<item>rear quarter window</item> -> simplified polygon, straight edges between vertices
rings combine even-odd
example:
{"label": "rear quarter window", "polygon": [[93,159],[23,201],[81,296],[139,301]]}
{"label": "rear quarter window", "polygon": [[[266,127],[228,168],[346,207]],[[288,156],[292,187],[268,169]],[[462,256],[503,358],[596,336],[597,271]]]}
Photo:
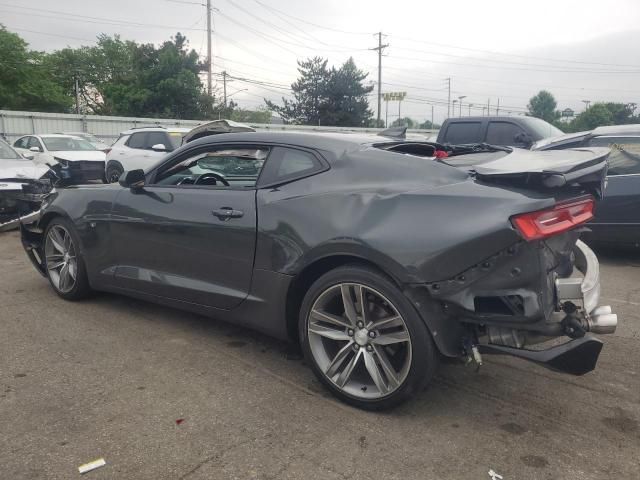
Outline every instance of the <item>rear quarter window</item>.
{"label": "rear quarter window", "polygon": [[144,149],[146,144],[146,140],[147,132],[140,132],[131,134],[131,135],[126,143],[127,147],[138,149]]}
{"label": "rear quarter window", "polygon": [[477,143],[482,142],[481,122],[454,122],[449,124],[445,136],[444,142],[452,144]]}
{"label": "rear quarter window", "polygon": [[274,147],[271,152],[266,162],[266,165],[260,178],[260,185],[267,185],[281,182],[285,182],[311,175],[324,170],[325,166],[315,155],[309,152],[292,148],[280,147]]}

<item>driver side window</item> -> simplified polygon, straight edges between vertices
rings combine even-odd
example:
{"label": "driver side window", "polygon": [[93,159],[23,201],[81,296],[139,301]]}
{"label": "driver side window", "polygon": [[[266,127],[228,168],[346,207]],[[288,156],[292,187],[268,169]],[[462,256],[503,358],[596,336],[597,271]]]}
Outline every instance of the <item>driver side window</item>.
{"label": "driver side window", "polygon": [[249,188],[255,187],[256,183],[269,152],[269,148],[259,147],[224,147],[197,151],[179,158],[159,171],[154,183],[162,186]]}

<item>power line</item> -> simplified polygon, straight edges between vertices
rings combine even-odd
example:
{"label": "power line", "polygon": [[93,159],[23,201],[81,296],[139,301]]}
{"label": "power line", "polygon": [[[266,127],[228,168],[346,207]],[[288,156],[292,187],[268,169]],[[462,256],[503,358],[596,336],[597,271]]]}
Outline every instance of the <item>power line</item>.
{"label": "power line", "polygon": [[515,54],[467,47],[463,47],[447,44],[415,39],[408,37],[393,35],[395,38],[407,40],[413,42],[420,43],[448,48],[457,49],[495,55],[531,59],[564,63],[569,63],[593,65],[640,68],[640,65],[619,64],[583,61],[575,60],[548,58],[550,57],[540,57],[528,55]]}
{"label": "power line", "polygon": [[204,29],[179,26],[175,26],[156,24],[144,23],[110,19],[102,17],[96,17],[81,15],[65,12],[41,9],[34,9],[26,7],[0,3],[0,7],[20,8],[22,10],[33,10],[41,12],[49,13],[49,15],[34,13],[7,11],[5,13],[28,16],[31,17],[35,16],[52,19],[85,23],[101,24],[117,26],[146,27],[153,28],[202,31]]}
{"label": "power line", "polygon": [[269,9],[294,20],[318,28],[329,31],[353,35],[371,35],[371,32],[359,32],[347,31],[320,25],[294,16],[275,8],[270,6],[266,7],[265,4],[257,0],[253,0],[261,5]]}

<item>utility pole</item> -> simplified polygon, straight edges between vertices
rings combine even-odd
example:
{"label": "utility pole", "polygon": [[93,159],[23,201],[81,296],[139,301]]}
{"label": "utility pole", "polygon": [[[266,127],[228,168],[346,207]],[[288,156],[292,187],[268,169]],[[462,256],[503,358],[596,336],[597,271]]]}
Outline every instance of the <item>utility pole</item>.
{"label": "utility pole", "polygon": [[224,104],[225,110],[227,107],[227,91],[226,86],[227,78],[227,74],[226,70],[222,72],[223,78],[223,90]]}
{"label": "utility pole", "polygon": [[589,100],[582,100],[582,101],[585,105],[585,110],[589,108],[590,106],[591,101]]}
{"label": "utility pole", "polygon": [[385,128],[389,127],[388,126],[388,104],[389,100],[387,99],[385,99]]}
{"label": "utility pole", "polygon": [[401,104],[402,100],[401,97],[398,101],[398,118],[400,121],[401,117]]}
{"label": "utility pole", "polygon": [[212,94],[212,37],[211,24],[211,0],[207,0],[206,6],[207,24],[207,67],[208,71],[207,86],[207,92],[210,97]]}
{"label": "utility pole", "polygon": [[487,104],[487,116],[491,116],[490,109],[490,99],[488,99]]}
{"label": "utility pole", "polygon": [[451,77],[449,77],[446,79],[448,83],[448,105],[447,118],[449,118],[451,114],[450,110],[451,104]]}
{"label": "utility pole", "polygon": [[457,99],[453,99],[452,102],[452,109],[454,116],[455,114],[455,105],[458,101]]}
{"label": "utility pole", "polygon": [[80,114],[79,95],[79,80],[77,74],[74,78],[75,101],[75,106],[76,114]]}
{"label": "utility pole", "polygon": [[496,115],[499,115],[500,105],[500,100],[498,97],[497,102]]}
{"label": "utility pole", "polygon": [[468,116],[471,116],[471,108],[473,105],[474,104],[470,103],[468,105]]}
{"label": "utility pole", "polygon": [[370,49],[378,52],[378,91],[377,98],[378,96],[377,109],[377,124],[380,124],[381,118],[381,106],[382,98],[381,87],[382,71],[381,62],[382,54],[382,50],[390,44],[382,44],[382,32],[377,32],[378,40],[378,46]]}
{"label": "utility pole", "polygon": [[432,104],[431,109],[431,129],[434,129],[434,107]]}

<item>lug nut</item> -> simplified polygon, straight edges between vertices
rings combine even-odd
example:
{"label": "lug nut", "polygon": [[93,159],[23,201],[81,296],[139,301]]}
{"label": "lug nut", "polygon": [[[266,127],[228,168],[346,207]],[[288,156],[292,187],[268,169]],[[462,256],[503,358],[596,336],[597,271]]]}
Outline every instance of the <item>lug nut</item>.
{"label": "lug nut", "polygon": [[358,321],[357,323],[357,327],[361,329],[362,327],[363,329],[364,325],[362,321]]}
{"label": "lug nut", "polygon": [[367,345],[366,349],[368,352],[372,352],[373,351],[373,347],[371,345]]}
{"label": "lug nut", "polygon": [[376,333],[374,331],[370,331],[368,335],[369,335],[370,338],[374,338],[376,337]]}
{"label": "lug nut", "polygon": [[360,344],[359,346],[356,342],[354,345],[354,349],[357,350],[359,350],[360,346]]}
{"label": "lug nut", "polygon": [[353,336],[355,332],[354,331],[353,329],[349,329],[347,333],[348,333],[349,336]]}

